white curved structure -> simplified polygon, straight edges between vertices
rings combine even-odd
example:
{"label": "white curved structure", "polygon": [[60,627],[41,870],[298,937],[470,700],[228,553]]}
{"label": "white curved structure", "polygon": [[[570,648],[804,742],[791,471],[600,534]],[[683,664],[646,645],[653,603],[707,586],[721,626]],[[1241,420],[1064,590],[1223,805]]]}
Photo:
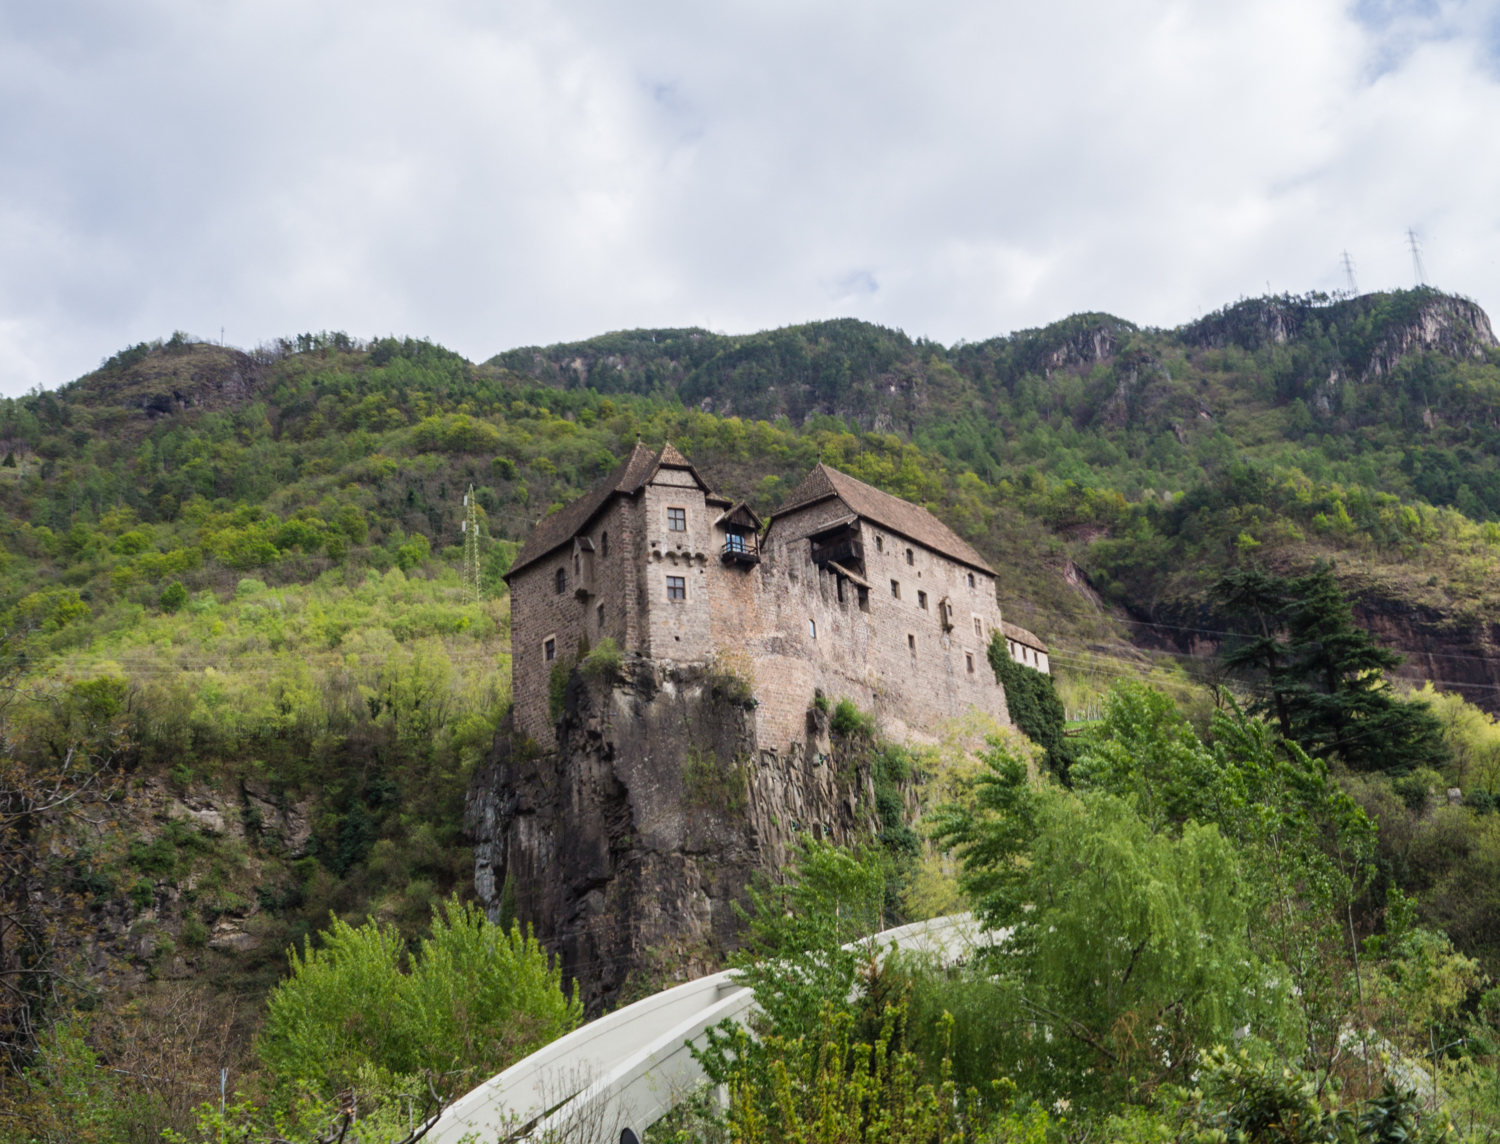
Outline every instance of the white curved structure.
{"label": "white curved structure", "polygon": [[[728,970],[659,993],[586,1024],[505,1070],[449,1106],[424,1139],[435,1144],[489,1144],[515,1137],[563,1140],[570,1144],[616,1144],[623,1129],[631,1128],[637,1137],[705,1079],[687,1045],[702,1043],[704,1031],[727,1019],[742,1021],[753,1004],[753,991],[735,982]],[[985,935],[969,913],[899,927],[873,936],[878,947],[927,952],[948,964],[962,959]]]}

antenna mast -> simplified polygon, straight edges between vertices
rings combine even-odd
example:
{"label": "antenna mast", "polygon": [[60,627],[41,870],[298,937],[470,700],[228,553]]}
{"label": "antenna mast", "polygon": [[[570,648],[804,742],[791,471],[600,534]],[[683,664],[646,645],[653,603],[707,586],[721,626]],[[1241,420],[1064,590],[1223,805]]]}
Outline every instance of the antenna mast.
{"label": "antenna mast", "polygon": [[462,527],[464,534],[464,561],[463,578],[465,593],[471,603],[478,603],[481,597],[480,582],[479,537],[479,524],[474,489],[471,483],[467,493],[464,497],[464,504],[466,511]]}
{"label": "antenna mast", "polygon": [[1408,239],[1413,261],[1413,265],[1416,281],[1419,286],[1425,284],[1425,273],[1421,257],[1419,241],[1413,229],[1408,228]]}
{"label": "antenna mast", "polygon": [[1352,259],[1346,249],[1342,254],[1342,264],[1346,274],[1349,294],[1354,297],[1359,294]]}

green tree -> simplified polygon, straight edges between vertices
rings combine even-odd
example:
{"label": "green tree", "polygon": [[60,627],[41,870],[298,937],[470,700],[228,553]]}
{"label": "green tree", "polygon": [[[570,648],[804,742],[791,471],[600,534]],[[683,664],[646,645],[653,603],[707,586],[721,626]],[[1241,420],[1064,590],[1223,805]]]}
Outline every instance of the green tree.
{"label": "green tree", "polygon": [[559,972],[537,942],[516,927],[507,932],[489,924],[477,907],[459,903],[456,897],[433,909],[432,936],[421,942],[408,972],[403,969],[404,945],[394,927],[372,921],[355,928],[334,917],[321,945],[290,956],[291,975],[271,996],[258,1053],[286,1091],[328,1098],[369,1070],[386,1081],[422,1073],[443,1093],[458,1093],[573,1028],[581,1016],[581,1004],[563,995]]}
{"label": "green tree", "polygon": [[1074,794],[1028,777],[1024,761],[997,746],[984,757],[985,769],[975,781],[974,804],[940,807],[934,837],[954,849],[962,861],[961,882],[983,920],[1009,934],[993,951],[993,968],[1014,987],[1019,1007],[1048,1032],[1058,1086],[1081,1098],[1102,1089],[1119,1097],[1135,1082],[1149,1087],[1190,1076],[1202,1049],[1228,1037],[1234,1028],[1247,1024],[1261,1039],[1279,1041],[1294,1025],[1285,976],[1259,958],[1247,940],[1246,887],[1236,850],[1215,826],[1188,821],[1177,834],[1154,833],[1126,800],[1097,790]]}
{"label": "green tree", "polygon": [[187,603],[188,594],[184,586],[178,581],[172,581],[162,592],[158,601],[163,611],[173,613],[179,610]]}
{"label": "green tree", "polygon": [[1320,563],[1300,577],[1276,577],[1257,568],[1232,570],[1217,581],[1212,592],[1225,612],[1241,621],[1242,633],[1221,655],[1224,665],[1259,682],[1264,692],[1252,708],[1274,717],[1282,733],[1316,758],[1338,758],[1354,769],[1366,771],[1403,771],[1419,765],[1440,767],[1447,759],[1439,722],[1424,704],[1401,700],[1392,693],[1384,674],[1402,663],[1402,657],[1378,646],[1368,632],[1356,626],[1348,599],[1336,581],[1332,564]]}

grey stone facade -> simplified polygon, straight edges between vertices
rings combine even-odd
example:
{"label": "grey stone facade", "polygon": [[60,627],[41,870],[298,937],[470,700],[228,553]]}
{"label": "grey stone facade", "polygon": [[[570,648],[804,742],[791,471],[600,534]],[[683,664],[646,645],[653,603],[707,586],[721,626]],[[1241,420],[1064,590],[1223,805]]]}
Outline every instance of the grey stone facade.
{"label": "grey stone facade", "polygon": [[[686,459],[668,444],[659,456],[641,446],[592,494],[540,523],[511,571],[515,721],[518,730],[544,747],[556,740],[548,693],[554,663],[566,665],[608,636],[626,656],[669,668],[732,659],[752,672],[759,748],[784,752],[803,738],[806,713],[817,691],[834,701],[847,697],[872,714],[893,738],[925,737],[942,722],[974,707],[1008,723],[1004,694],[985,658],[992,635],[1004,631],[993,571],[974,550],[924,510],[820,465],[759,535],[726,520],[733,506],[712,492]],[[751,552],[726,552],[739,543]]]}

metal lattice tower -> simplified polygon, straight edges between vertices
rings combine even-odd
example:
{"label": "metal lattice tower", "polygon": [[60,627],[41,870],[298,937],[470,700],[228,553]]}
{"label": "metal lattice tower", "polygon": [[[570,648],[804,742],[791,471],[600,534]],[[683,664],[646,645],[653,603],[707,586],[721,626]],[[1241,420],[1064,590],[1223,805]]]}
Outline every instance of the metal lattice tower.
{"label": "metal lattice tower", "polygon": [[1352,258],[1346,249],[1342,254],[1342,264],[1345,271],[1350,296],[1357,296],[1359,292],[1357,285]]}
{"label": "metal lattice tower", "polygon": [[1419,241],[1413,229],[1409,228],[1407,233],[1409,245],[1412,254],[1414,273],[1418,286],[1425,284],[1425,272],[1421,257]]}
{"label": "metal lattice tower", "polygon": [[464,498],[465,518],[462,524],[464,535],[464,560],[463,577],[465,592],[471,603],[478,603],[481,597],[479,539],[479,523],[474,489],[471,483]]}

